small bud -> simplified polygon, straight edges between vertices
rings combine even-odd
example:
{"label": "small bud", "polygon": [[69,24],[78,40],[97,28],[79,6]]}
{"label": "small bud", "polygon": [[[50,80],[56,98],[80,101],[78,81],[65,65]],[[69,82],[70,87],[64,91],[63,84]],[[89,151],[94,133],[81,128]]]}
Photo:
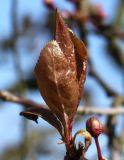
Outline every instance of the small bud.
{"label": "small bud", "polygon": [[100,121],[95,117],[92,117],[88,119],[86,123],[86,127],[88,132],[93,136],[91,137],[98,137],[102,132],[102,125]]}
{"label": "small bud", "polygon": [[103,160],[103,159],[100,147],[98,139],[98,137],[102,132],[102,125],[99,120],[95,117],[92,117],[88,119],[86,123],[86,127],[88,132],[90,133],[92,137],[94,137],[95,142],[97,150],[98,158],[99,160]]}
{"label": "small bud", "polygon": [[44,5],[50,9],[54,9],[53,0],[44,0]]}

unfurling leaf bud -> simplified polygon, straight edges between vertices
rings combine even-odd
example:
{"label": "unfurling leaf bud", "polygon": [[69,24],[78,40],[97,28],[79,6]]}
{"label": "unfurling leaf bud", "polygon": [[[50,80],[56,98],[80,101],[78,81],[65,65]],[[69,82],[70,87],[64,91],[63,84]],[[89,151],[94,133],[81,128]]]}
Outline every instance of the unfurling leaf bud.
{"label": "unfurling leaf bud", "polygon": [[86,123],[86,127],[88,132],[93,136],[91,137],[98,137],[102,132],[102,125],[100,121],[95,117],[92,117],[88,119]]}

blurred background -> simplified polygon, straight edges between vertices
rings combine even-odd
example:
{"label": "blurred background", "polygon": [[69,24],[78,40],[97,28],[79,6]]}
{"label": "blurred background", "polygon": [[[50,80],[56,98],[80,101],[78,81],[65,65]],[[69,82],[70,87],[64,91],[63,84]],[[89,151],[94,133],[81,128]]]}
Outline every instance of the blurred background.
{"label": "blurred background", "polygon": [[[85,84],[85,90],[81,102],[81,106],[84,107],[88,106],[101,108],[118,108],[124,106],[124,26],[124,0],[106,0],[102,1],[98,0],[48,0],[5,0],[1,2],[0,8],[1,12],[0,17],[0,90],[6,90],[15,95],[30,99],[42,104],[45,104],[39,92],[34,75],[34,68],[41,50],[46,43],[54,38],[55,24],[55,13],[54,9],[58,6],[66,22],[72,29],[85,43],[88,49],[89,62],[87,78]],[[63,160],[65,153],[65,149],[63,144],[57,144],[60,137],[54,128],[40,118],[38,120],[38,124],[32,121],[27,120],[19,115],[20,112],[24,110],[24,106],[6,101],[0,100],[0,160]],[[100,136],[100,143],[103,155],[109,159],[116,160],[124,160],[124,116],[120,114],[116,116],[99,115],[99,118],[106,128],[103,135]],[[76,115],[76,119],[73,131],[74,133],[80,129],[85,129],[85,122],[90,115]],[[90,160],[97,160],[97,154],[94,141],[87,153],[86,157]],[[85,141],[80,136],[76,141]]]}

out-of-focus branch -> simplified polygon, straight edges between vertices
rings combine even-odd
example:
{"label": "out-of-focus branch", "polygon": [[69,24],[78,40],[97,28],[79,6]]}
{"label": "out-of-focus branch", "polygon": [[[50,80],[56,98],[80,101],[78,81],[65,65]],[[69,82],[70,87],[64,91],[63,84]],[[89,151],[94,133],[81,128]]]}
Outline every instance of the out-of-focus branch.
{"label": "out-of-focus branch", "polygon": [[80,108],[77,110],[77,113],[82,115],[83,113],[84,115],[87,114],[85,115],[91,114],[106,115],[113,115],[124,114],[124,108],[116,108],[118,109],[114,108],[110,108],[98,107],[92,107],[88,106],[90,107],[86,106],[85,108],[78,107]]}
{"label": "out-of-focus branch", "polygon": [[[111,155],[110,159],[114,158],[113,157],[114,149],[116,146],[114,143],[114,142],[117,138],[116,131],[116,127],[118,122],[117,120],[117,116],[111,115],[110,115],[107,120],[106,127],[107,125],[108,131],[108,135],[109,139],[108,141],[108,145],[110,149],[110,155]],[[115,97],[112,104],[111,109],[115,109],[116,110],[121,109],[119,108],[120,104],[124,105],[124,96],[118,96],[116,97]]]}
{"label": "out-of-focus branch", "polygon": [[[99,107],[95,107],[87,106],[83,108],[84,107],[80,106],[79,107],[77,111],[77,113],[82,115],[83,114],[91,114],[106,115],[113,115],[124,114],[124,108],[119,107],[117,108],[109,108]],[[29,99],[22,98],[14,95],[6,91],[0,91],[0,99],[5,100],[3,101],[8,101],[16,103],[23,105],[27,107],[32,107],[39,108],[46,107],[44,106],[39,104]],[[122,97],[120,96],[119,104],[118,105],[120,106],[124,104],[124,97]]]}
{"label": "out-of-focus branch", "polygon": [[30,76],[29,74],[27,79],[25,79],[21,80],[16,83],[15,84],[10,86],[10,87],[5,90],[7,90],[15,94],[16,93],[18,93],[23,94],[24,92],[24,86],[22,89],[22,84],[26,84],[26,87],[30,90],[36,90],[37,87],[35,78],[34,77],[32,73]]}
{"label": "out-of-focus branch", "polygon": [[32,107],[39,108],[40,106],[40,108],[44,106],[42,105],[41,105],[29,99],[22,98],[14,95],[6,91],[2,90],[1,92],[0,90],[0,99],[3,99],[1,100],[12,102],[23,105],[26,107]]}
{"label": "out-of-focus branch", "polygon": [[113,97],[118,96],[118,93],[111,88],[109,87],[107,83],[106,84],[104,80],[103,82],[103,80],[97,73],[94,69],[91,63],[90,61],[89,65],[90,63],[90,72],[89,72],[91,76],[93,76],[105,90],[108,96],[115,96]]}
{"label": "out-of-focus branch", "polygon": [[19,37],[19,31],[17,23],[18,23],[17,20],[18,19],[17,16],[18,11],[17,13],[18,4],[17,0],[12,0],[11,12],[12,16],[11,15],[12,19],[12,25],[13,31],[12,35],[13,43],[13,50],[14,54],[13,58],[15,66],[15,69],[17,74],[19,78],[19,79],[23,79],[23,72],[21,66],[19,54],[17,45],[17,41]]}
{"label": "out-of-focus branch", "polygon": [[118,31],[117,31],[113,33],[115,36],[121,39],[124,39],[124,32]]}

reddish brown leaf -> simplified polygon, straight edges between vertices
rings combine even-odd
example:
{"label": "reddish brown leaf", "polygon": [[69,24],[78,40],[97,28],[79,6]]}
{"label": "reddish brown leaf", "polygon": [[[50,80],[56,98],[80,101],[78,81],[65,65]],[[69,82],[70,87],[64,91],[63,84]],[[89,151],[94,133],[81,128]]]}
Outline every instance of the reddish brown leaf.
{"label": "reddish brown leaf", "polygon": [[63,131],[61,123],[58,119],[52,112],[47,109],[43,108],[29,108],[29,109],[25,111],[20,113],[20,115],[21,115],[27,118],[36,122],[37,124],[37,120],[39,116],[40,117],[42,118],[57,129],[62,136],[63,132]]}
{"label": "reddish brown leaf", "polygon": [[79,86],[80,94],[81,95],[82,88],[84,87],[84,83],[86,78],[87,65],[88,61],[87,50],[83,42],[84,41],[82,41],[78,38],[76,36],[70,29],[69,31],[71,38],[71,39],[73,43],[75,52],[74,51],[76,59],[77,73],[77,78],[79,82]]}
{"label": "reddish brown leaf", "polygon": [[76,71],[75,55],[74,52],[74,46],[71,40],[70,35],[68,31],[68,29],[61,16],[58,10],[56,10],[56,27],[55,38],[58,44],[61,49],[67,60],[71,70],[75,72],[75,74],[77,74]]}
{"label": "reddish brown leaf", "polygon": [[69,31],[58,11],[56,13],[56,30],[55,39],[57,40],[49,42],[44,48],[41,53],[37,64],[35,68],[35,72],[38,85],[39,88],[42,96],[52,112],[59,118],[65,128],[65,124],[69,125],[70,129],[73,121],[74,114],[77,108],[79,102],[82,86],[84,83],[86,75],[87,58],[87,54],[86,49],[84,45],[73,33]]}
{"label": "reddish brown leaf", "polygon": [[35,70],[37,82],[42,96],[47,104],[53,113],[54,112],[62,121],[64,117],[64,116],[68,117],[72,115],[74,112],[77,105],[79,95],[79,91],[78,82],[76,78],[75,72],[72,72],[65,56],[61,50],[57,42],[53,41],[48,43],[42,51],[42,54],[40,55],[39,60],[36,66]]}

